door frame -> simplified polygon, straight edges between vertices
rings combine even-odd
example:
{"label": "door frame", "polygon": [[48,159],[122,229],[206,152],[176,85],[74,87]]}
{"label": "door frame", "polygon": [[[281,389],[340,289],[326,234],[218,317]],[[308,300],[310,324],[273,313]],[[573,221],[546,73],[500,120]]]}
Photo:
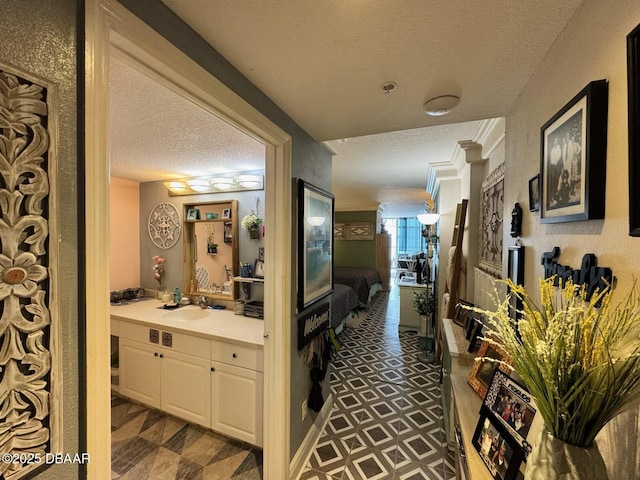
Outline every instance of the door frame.
{"label": "door frame", "polygon": [[112,48],[128,55],[156,73],[156,79],[262,142],[266,148],[265,177],[265,222],[269,227],[269,234],[265,239],[265,261],[264,422],[264,479],[289,478],[290,438],[290,356],[292,305],[291,294],[291,244],[292,240],[291,185],[291,137],[285,132],[115,0],[87,0],[85,7],[85,219],[86,279],[86,444],[92,460],[87,467],[88,479],[111,478],[110,440],[111,430],[110,419],[110,330],[108,293],[109,289],[109,177],[108,144],[109,121],[108,102],[109,56]]}

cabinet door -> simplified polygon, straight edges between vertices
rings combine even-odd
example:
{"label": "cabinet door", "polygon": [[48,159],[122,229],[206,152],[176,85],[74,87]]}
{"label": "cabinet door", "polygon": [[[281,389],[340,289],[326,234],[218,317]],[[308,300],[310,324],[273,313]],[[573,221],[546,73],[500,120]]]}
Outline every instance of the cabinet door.
{"label": "cabinet door", "polygon": [[211,362],[211,406],[212,410],[211,425],[212,429],[257,446],[262,446],[263,403],[263,373],[218,362]]}
{"label": "cabinet door", "polygon": [[120,393],[125,396],[156,408],[160,408],[160,374],[159,353],[160,349],[156,346],[148,345],[142,343],[121,338],[119,347],[120,363]]}
{"label": "cabinet door", "polygon": [[161,410],[191,422],[210,428],[211,424],[211,413],[210,402],[211,398],[210,377],[210,360],[196,357],[162,349],[160,362],[161,366]]}

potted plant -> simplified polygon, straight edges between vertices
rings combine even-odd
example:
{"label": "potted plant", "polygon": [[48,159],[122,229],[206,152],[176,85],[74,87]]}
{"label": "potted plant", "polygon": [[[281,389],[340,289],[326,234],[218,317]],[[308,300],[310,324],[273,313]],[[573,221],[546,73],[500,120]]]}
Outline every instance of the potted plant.
{"label": "potted plant", "polygon": [[435,313],[437,306],[435,295],[431,291],[429,287],[414,292],[414,307],[419,315],[428,317]]}
{"label": "potted plant", "polygon": [[243,217],[241,221],[241,227],[244,229],[249,231],[250,237],[252,239],[259,239],[259,228],[262,223],[262,219],[252,210],[251,212]]}
{"label": "potted plant", "polygon": [[528,459],[525,478],[529,480],[560,478],[569,480],[586,479],[608,479],[606,469],[594,438],[607,423],[640,397],[640,337],[637,332],[640,321],[640,295],[635,285],[616,306],[612,301],[612,290],[609,286],[588,296],[585,286],[574,285],[570,280],[556,289],[553,277],[539,282],[541,302],[537,304],[522,286],[506,280],[511,292],[522,301],[523,306],[517,329],[511,317],[509,298],[502,299],[494,292],[495,312],[471,308],[482,313],[487,342],[497,342],[511,357],[513,365],[508,368],[516,371],[534,399],[544,424],[543,430]]}
{"label": "potted plant", "polygon": [[211,223],[207,225],[207,238],[206,236],[207,244],[207,254],[213,255],[217,254],[217,249],[218,245],[215,240],[215,225]]}

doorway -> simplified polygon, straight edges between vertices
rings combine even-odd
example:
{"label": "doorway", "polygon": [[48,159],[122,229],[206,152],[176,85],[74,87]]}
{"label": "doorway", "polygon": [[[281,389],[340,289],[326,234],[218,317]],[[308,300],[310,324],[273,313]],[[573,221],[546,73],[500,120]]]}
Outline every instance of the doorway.
{"label": "doorway", "polygon": [[110,466],[109,442],[110,418],[104,413],[110,411],[110,372],[108,359],[110,350],[109,307],[106,294],[109,290],[109,251],[108,62],[110,49],[117,48],[156,73],[165,82],[188,96],[190,100],[224,119],[264,144],[266,152],[265,222],[269,227],[269,234],[265,241],[265,323],[264,362],[265,366],[264,417],[264,479],[289,478],[289,420],[290,350],[291,286],[291,137],[154,31],[115,0],[91,0],[86,3],[86,166],[85,170],[86,212],[86,306],[87,448],[93,458],[87,469],[89,479],[109,478]]}

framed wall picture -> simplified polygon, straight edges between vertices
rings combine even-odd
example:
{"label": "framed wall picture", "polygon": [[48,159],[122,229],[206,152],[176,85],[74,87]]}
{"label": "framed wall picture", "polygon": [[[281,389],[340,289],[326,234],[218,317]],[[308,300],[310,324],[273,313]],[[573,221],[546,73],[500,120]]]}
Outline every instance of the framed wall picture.
{"label": "framed wall picture", "polygon": [[231,209],[229,208],[224,208],[222,212],[222,219],[231,219]]}
{"label": "framed wall picture", "polygon": [[[524,246],[520,245],[515,245],[513,246],[509,246],[508,257],[508,278],[516,285],[524,285]],[[509,298],[510,306],[509,304],[510,315],[516,322],[521,318],[523,306],[522,299],[514,293],[508,288],[507,292],[510,296]]]}
{"label": "framed wall picture", "polygon": [[598,80],[590,83],[546,123],[541,127],[541,161],[540,176],[541,190],[540,223],[552,223],[605,218],[605,189],[607,130],[608,86],[606,80]]}
{"label": "framed wall picture", "polygon": [[519,475],[520,466],[523,456],[523,451],[519,444],[509,435],[500,423],[498,423],[495,417],[482,411],[473,437],[472,443],[490,473],[492,478],[498,480],[516,480]]}
{"label": "framed wall picture", "polygon": [[532,177],[529,181],[528,189],[529,205],[529,210],[532,212],[539,211],[540,205],[540,191],[539,174]]}
{"label": "framed wall picture", "polygon": [[508,365],[511,365],[512,361],[510,357],[504,349],[498,345],[496,341],[492,336],[484,339],[478,353],[478,357],[471,368],[467,380],[471,386],[482,399],[485,395],[493,377],[495,370],[499,369],[508,374],[509,369]]}
{"label": "framed wall picture", "polygon": [[330,193],[299,179],[298,184],[297,220],[298,224],[298,310],[301,311],[333,292],[333,260],[334,196]]}
{"label": "framed wall picture", "polygon": [[505,166],[504,161],[486,177],[482,184],[481,208],[480,215],[479,261],[478,268],[495,277],[500,277],[502,272],[504,197],[504,184]]}
{"label": "framed wall picture", "polygon": [[627,36],[627,60],[628,92],[628,127],[629,149],[629,236],[640,237],[640,191],[638,187],[640,183],[640,24]]}
{"label": "framed wall picture", "polygon": [[532,443],[543,428],[543,421],[541,415],[537,415],[537,408],[535,402],[525,387],[500,370],[496,370],[482,405],[481,410],[494,417],[518,443],[523,448],[523,458],[525,462],[531,450]]}

